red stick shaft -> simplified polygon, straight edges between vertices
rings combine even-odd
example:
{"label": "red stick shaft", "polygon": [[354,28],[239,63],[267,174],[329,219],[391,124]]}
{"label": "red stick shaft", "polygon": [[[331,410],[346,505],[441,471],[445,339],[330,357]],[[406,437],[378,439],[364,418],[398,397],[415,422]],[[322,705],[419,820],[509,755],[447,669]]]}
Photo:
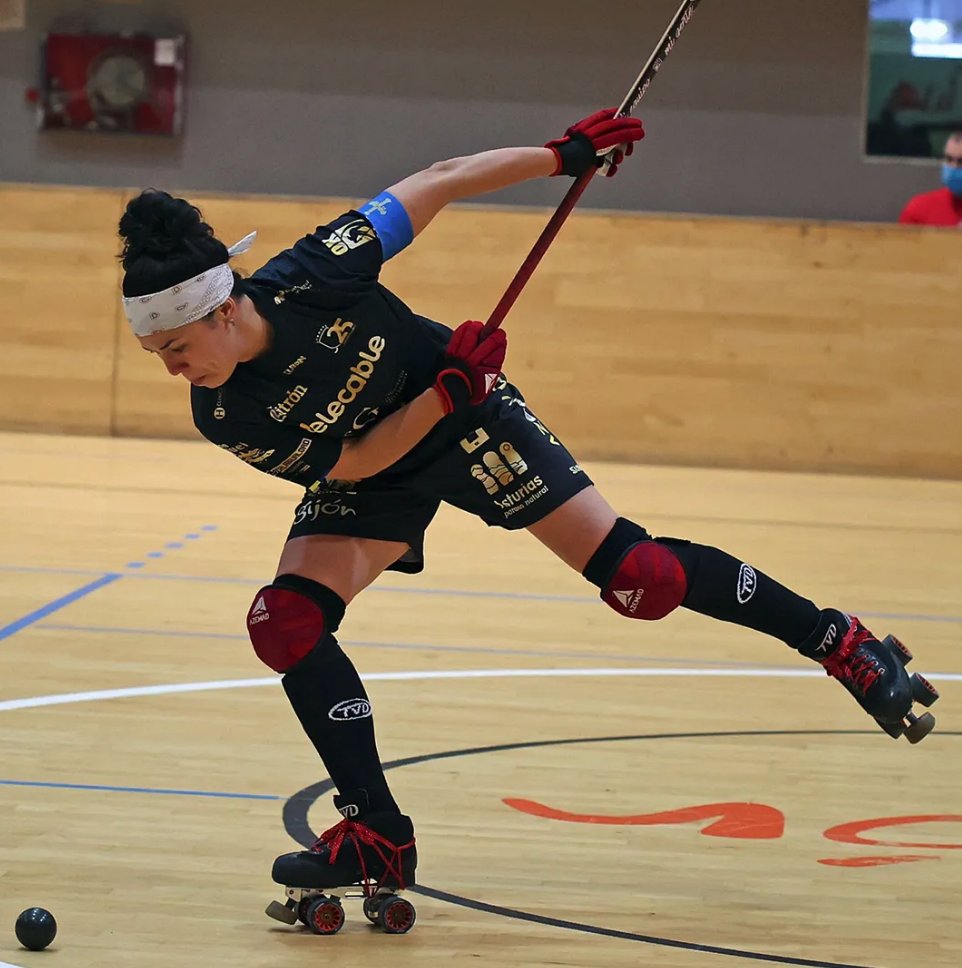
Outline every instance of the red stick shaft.
{"label": "red stick shaft", "polygon": [[505,292],[487,320],[482,331],[482,338],[488,335],[500,326],[562,226],[596,172],[596,168],[592,168],[575,180],[571,186],[507,288]]}

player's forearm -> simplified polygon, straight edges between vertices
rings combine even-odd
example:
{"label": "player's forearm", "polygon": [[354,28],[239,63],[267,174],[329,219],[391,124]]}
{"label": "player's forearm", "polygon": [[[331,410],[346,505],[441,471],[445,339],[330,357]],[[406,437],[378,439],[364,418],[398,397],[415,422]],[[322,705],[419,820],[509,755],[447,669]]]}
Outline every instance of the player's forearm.
{"label": "player's forearm", "polygon": [[444,415],[441,399],[435,390],[429,389],[395,412],[374,425],[360,437],[345,440],[341,455],[337,463],[328,473],[329,478],[347,480],[361,480],[371,476],[393,464],[407,453],[428,434]]}
{"label": "player's forearm", "polygon": [[550,149],[541,147],[514,147],[495,149],[438,162],[432,168],[443,184],[450,202],[492,192],[532,179],[552,175],[557,167],[557,158]]}
{"label": "player's forearm", "polygon": [[551,149],[534,147],[496,149],[439,162],[404,179],[391,187],[389,191],[402,205],[408,216],[414,236],[418,235],[445,206],[452,202],[484,194],[528,180],[553,174],[557,166],[557,159]]}

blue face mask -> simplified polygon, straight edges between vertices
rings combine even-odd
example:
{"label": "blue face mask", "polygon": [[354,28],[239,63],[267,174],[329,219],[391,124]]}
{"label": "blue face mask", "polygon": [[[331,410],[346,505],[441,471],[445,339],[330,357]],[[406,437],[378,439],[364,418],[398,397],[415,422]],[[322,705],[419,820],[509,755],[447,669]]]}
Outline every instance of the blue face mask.
{"label": "blue face mask", "polygon": [[962,197],[962,168],[952,166],[947,164],[943,164],[942,169],[942,182],[954,195]]}

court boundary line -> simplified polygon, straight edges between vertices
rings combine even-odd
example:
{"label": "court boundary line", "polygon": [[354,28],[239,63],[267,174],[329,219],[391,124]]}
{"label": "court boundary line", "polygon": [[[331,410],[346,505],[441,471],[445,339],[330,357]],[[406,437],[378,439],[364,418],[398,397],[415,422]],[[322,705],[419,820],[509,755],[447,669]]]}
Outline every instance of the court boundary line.
{"label": "court boundary line", "polygon": [[[636,663],[645,662],[662,664],[695,665],[700,664],[713,667],[786,669],[792,667],[782,663],[755,663],[744,660],[735,660],[654,656],[635,653],[618,654],[595,651],[553,650],[516,649],[508,647],[462,646],[443,644],[388,642],[338,638],[341,645],[350,648],[380,648],[399,651],[422,651],[458,654],[503,655],[546,659],[603,661]],[[140,636],[165,636],[187,639],[191,638],[249,642],[249,635],[240,633],[221,633],[169,628],[161,629],[145,629],[51,623],[43,622],[37,628],[61,631],[92,633],[125,634]]]}
{"label": "court boundary line", "polygon": [[26,788],[51,789],[61,789],[73,791],[106,792],[194,797],[262,801],[276,801],[285,799],[282,795],[161,788],[136,787],[101,784],[87,784],[64,782],[17,780],[7,778],[0,778],[0,786]]}
{"label": "court boundary line", "polygon": [[[635,677],[722,678],[824,678],[824,672],[816,669],[714,668],[585,667],[573,668],[431,670],[367,673],[362,677],[364,681],[417,681],[463,679],[517,678]],[[162,684],[18,698],[0,701],[0,712],[104,700],[259,687],[281,685],[281,678],[277,676],[241,679]],[[933,681],[962,681],[962,673],[927,673],[926,678]]]}

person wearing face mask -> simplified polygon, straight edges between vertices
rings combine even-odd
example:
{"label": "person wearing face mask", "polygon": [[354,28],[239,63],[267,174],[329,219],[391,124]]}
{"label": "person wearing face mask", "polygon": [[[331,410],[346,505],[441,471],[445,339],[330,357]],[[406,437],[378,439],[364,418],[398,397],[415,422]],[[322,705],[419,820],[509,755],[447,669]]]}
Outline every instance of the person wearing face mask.
{"label": "person wearing face mask", "polygon": [[951,133],[944,149],[942,169],[943,188],[913,196],[902,211],[899,221],[903,224],[957,227],[962,227],[962,131]]}

